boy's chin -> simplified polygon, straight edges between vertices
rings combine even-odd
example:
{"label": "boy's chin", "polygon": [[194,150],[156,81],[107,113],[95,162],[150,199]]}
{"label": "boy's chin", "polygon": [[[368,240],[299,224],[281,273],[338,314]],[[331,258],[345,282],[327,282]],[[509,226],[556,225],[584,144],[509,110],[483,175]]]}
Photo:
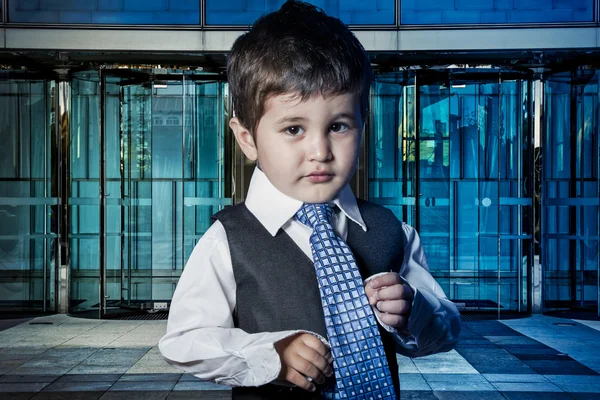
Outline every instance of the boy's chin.
{"label": "boy's chin", "polygon": [[316,204],[321,203],[325,203],[329,202],[333,200],[338,196],[339,190],[324,190],[312,192],[309,190],[307,190],[296,194],[295,198],[305,203],[312,203]]}

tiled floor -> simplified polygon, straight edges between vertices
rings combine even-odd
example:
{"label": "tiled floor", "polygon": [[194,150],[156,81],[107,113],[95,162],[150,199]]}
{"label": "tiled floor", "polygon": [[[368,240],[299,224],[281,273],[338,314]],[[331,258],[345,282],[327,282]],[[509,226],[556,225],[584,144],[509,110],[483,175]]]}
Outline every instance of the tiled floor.
{"label": "tiled floor", "polygon": [[[129,399],[137,400],[230,399],[229,388],[196,379],[169,366],[162,358],[156,344],[165,331],[166,321],[101,321],[73,318],[63,315],[54,315],[6,325],[0,333],[0,399],[99,399],[106,400]],[[496,399],[525,400],[600,399],[600,321],[579,321],[536,315],[528,318],[503,321],[464,322],[460,343],[454,351],[415,359],[399,356],[402,399],[463,400]]]}

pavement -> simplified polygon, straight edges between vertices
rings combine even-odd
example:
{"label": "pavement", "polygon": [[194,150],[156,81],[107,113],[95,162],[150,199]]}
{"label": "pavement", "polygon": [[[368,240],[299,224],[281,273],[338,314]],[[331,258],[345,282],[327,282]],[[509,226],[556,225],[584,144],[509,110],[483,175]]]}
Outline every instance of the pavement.
{"label": "pavement", "polygon": [[[209,382],[203,382],[168,365],[161,356],[156,344],[165,332],[166,321],[126,321],[81,319],[64,315],[50,315],[31,319],[4,321],[4,330],[0,331],[0,399],[100,399],[104,400],[131,399],[155,400],[204,399],[230,399],[230,388]],[[498,321],[494,320],[464,322],[459,345],[450,352],[413,359],[399,356],[401,391],[401,399],[454,400],[505,399],[515,400],[600,399],[600,321],[589,321],[535,315],[525,318]]]}

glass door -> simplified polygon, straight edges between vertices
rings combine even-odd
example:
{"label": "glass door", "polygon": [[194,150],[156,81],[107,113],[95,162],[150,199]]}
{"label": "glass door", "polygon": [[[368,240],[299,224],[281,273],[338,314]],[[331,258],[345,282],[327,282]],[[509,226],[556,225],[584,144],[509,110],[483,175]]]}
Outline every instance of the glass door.
{"label": "glass door", "polygon": [[168,309],[173,292],[186,261],[197,242],[211,224],[210,216],[231,202],[231,184],[225,179],[226,155],[232,143],[226,139],[226,84],[219,76],[200,74],[193,71],[160,70],[106,70],[77,73],[73,82],[73,120],[71,132],[72,190],[70,202],[72,213],[71,312],[89,313],[94,317],[108,318],[135,312]]}
{"label": "glass door", "polygon": [[545,309],[568,308],[593,309],[600,315],[600,250],[599,246],[600,230],[600,156],[598,124],[600,113],[598,70],[583,69],[573,72],[554,73],[548,76],[545,85],[545,124],[543,145],[542,222],[542,265],[544,273],[544,305]]}
{"label": "glass door", "polygon": [[54,112],[51,99],[55,89],[55,84],[41,77],[5,71],[0,73],[0,177],[0,313],[45,312],[56,311],[56,277],[55,272],[59,264],[58,243],[58,152],[60,148],[60,141],[54,126]]}
{"label": "glass door", "polygon": [[531,244],[531,222],[532,193],[531,168],[528,162],[532,152],[529,110],[530,80],[526,74],[482,69],[469,70],[452,69],[446,70],[412,71],[377,76],[372,95],[372,115],[369,133],[370,199],[392,209],[400,219],[417,228],[427,255],[431,272],[450,298],[464,311],[527,311]]}
{"label": "glass door", "polygon": [[106,151],[106,224],[105,315],[119,314],[124,310],[166,310],[186,261],[197,241],[210,225],[210,216],[231,201],[225,197],[225,82],[197,75],[172,75],[124,74],[108,70],[106,77],[105,119]]}
{"label": "glass door", "polygon": [[500,318],[502,312],[527,311],[528,297],[528,272],[531,266],[531,219],[532,195],[531,168],[529,164],[532,148],[529,117],[529,103],[530,81],[525,74],[487,70],[457,70],[425,74],[421,79],[417,78],[419,97],[419,118],[417,144],[419,158],[417,218],[420,232],[433,274],[442,282],[452,281],[452,297],[464,311],[497,311]]}

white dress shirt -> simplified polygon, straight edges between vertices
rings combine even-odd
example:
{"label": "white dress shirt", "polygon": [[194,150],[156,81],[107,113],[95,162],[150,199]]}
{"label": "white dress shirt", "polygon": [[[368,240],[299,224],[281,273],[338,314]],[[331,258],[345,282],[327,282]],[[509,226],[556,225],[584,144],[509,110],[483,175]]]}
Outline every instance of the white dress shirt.
{"label": "white dress shirt", "polygon": [[[199,240],[188,260],[172,299],[166,335],[158,342],[161,353],[170,364],[202,379],[233,386],[257,386],[274,381],[279,374],[281,367],[279,356],[274,348],[274,343],[300,331],[267,332],[250,334],[234,326],[232,314],[236,304],[236,286],[226,233],[222,224],[217,220]],[[456,344],[460,330],[459,314],[455,305],[447,299],[442,289],[429,272],[428,266],[418,234],[413,228],[403,223],[407,243],[404,252],[404,261],[400,269],[400,275],[412,288],[415,293],[408,325],[409,336],[404,335],[380,322],[396,340],[398,353],[414,357],[450,350]],[[248,209],[273,237],[282,228],[311,260],[312,256],[309,240],[311,229],[292,218],[303,203],[283,194],[274,187],[260,169],[255,168],[245,204]],[[347,185],[333,201],[341,211],[334,218],[333,227],[342,239],[347,239],[347,223],[355,223],[368,230],[361,216],[354,195]],[[380,311],[374,308],[377,318]]]}

